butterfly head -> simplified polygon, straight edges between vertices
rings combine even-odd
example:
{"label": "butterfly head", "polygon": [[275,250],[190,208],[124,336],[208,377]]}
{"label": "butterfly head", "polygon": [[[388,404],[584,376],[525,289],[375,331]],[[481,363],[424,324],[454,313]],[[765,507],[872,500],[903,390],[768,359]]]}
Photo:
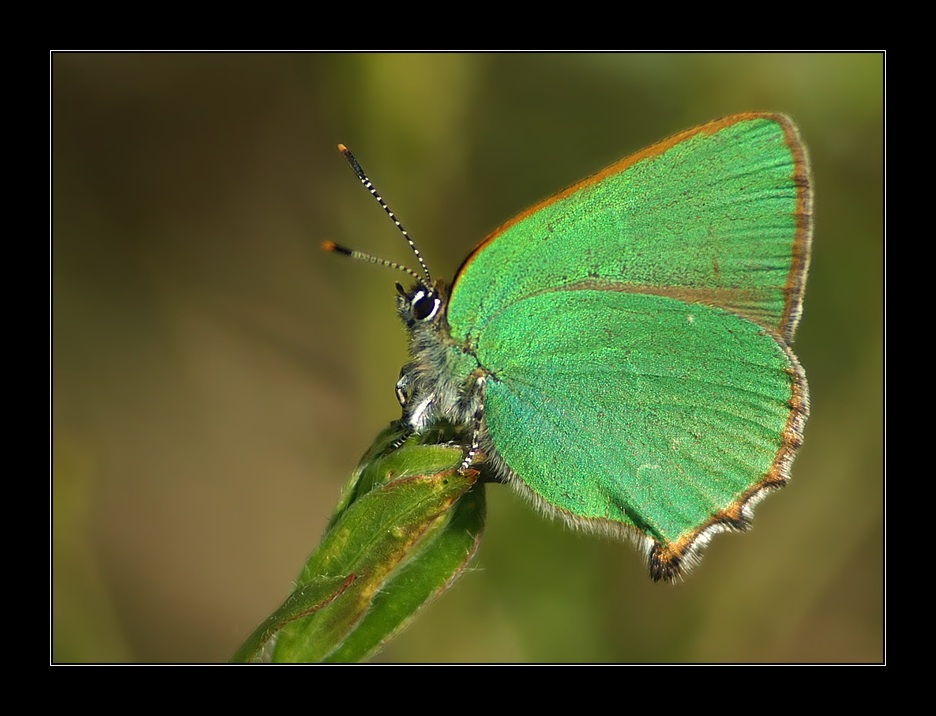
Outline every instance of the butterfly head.
{"label": "butterfly head", "polygon": [[407,291],[400,283],[396,284],[398,294],[397,299],[397,307],[399,315],[408,329],[413,330],[421,326],[435,325],[441,323],[447,299],[447,293],[444,286],[439,283],[429,286],[420,281]]}

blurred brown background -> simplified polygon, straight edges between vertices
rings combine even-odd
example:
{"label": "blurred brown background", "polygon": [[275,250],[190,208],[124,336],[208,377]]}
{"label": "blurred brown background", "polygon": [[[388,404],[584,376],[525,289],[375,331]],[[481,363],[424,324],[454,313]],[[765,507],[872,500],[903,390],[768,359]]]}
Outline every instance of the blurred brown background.
{"label": "blurred brown background", "polygon": [[198,662],[226,660],[252,628],[280,603],[317,539],[349,473],[378,430],[400,414],[392,389],[405,355],[405,338],[394,311],[396,274],[320,252],[326,238],[413,265],[403,241],[334,149],[338,141],[349,145],[418,243],[436,275],[451,276],[472,245],[512,214],[629,153],[684,128],[737,111],[784,111],[796,119],[813,157],[817,216],[813,266],[796,349],[811,381],[813,412],[789,488],[760,504],[751,533],[715,537],[700,567],[681,586],[652,585],[632,547],[578,534],[540,518],[505,487],[490,487],[488,528],[473,569],[378,657],[383,661],[865,662],[883,659],[883,56],[864,54],[618,54],[362,55],[352,54],[57,54],[52,57],[52,449],[53,660]]}

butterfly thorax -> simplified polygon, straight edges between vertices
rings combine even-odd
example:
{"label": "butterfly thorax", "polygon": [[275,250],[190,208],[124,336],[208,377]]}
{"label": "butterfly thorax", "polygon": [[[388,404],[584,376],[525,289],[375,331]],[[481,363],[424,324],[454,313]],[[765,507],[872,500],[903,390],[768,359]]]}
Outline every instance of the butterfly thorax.
{"label": "butterfly thorax", "polygon": [[411,361],[403,366],[396,387],[397,396],[403,409],[403,418],[416,433],[421,432],[442,420],[474,431],[479,429],[482,417],[484,372],[470,349],[453,339],[446,316],[449,287],[439,281],[431,289],[420,283],[407,292],[399,287],[398,312],[409,333]]}

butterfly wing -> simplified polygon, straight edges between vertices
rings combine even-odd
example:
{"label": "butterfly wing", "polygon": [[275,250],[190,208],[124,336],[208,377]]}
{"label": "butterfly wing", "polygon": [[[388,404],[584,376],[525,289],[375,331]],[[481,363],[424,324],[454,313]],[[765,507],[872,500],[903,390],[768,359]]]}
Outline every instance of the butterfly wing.
{"label": "butterfly wing", "polygon": [[656,578],[673,578],[717,529],[743,528],[756,499],[786,480],[809,407],[804,374],[789,347],[799,319],[811,242],[811,200],[807,159],[794,125],[782,115],[746,114],[719,120],[675,136],[618,163],[525,212],[498,229],[475,249],[457,273],[446,314],[453,338],[473,352],[492,377],[486,382],[485,417],[494,447],[537,504],[591,530],[637,531],[649,544],[651,570]]}
{"label": "butterfly wing", "polygon": [[729,309],[770,329],[791,342],[798,321],[810,250],[811,204],[807,158],[793,123],[783,115],[747,114],[722,119],[682,133],[627,158],[521,214],[492,233],[469,255],[456,276],[447,315],[455,338],[469,338],[483,330],[496,313],[517,300],[547,288],[617,284],[624,290],[647,292]]}
{"label": "butterfly wing", "polygon": [[537,505],[587,529],[621,534],[634,531],[649,538],[651,569],[657,577],[673,578],[715,529],[746,527],[749,508],[766,490],[783,485],[795,449],[799,446],[807,408],[806,382],[795,357],[774,334],[725,310],[651,295],[584,289],[540,293],[512,304],[491,321],[478,339],[478,359],[491,374],[486,382],[485,419],[494,446]]}

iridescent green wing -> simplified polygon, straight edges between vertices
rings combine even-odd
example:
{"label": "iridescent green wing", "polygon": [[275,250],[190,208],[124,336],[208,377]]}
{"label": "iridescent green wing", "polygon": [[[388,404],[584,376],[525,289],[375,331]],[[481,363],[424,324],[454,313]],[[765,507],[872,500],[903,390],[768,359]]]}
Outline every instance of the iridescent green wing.
{"label": "iridescent green wing", "polygon": [[810,250],[811,206],[808,163],[795,126],[783,115],[747,114],[722,119],[677,135],[625,159],[519,215],[486,238],[465,261],[455,280],[447,316],[456,338],[474,337],[506,306],[545,289],[582,285],[626,284],[627,290],[668,296],[688,302],[719,306],[747,317],[791,341],[798,321]]}
{"label": "iridescent green wing", "polygon": [[457,275],[447,313],[453,337],[474,352],[492,377],[486,384],[486,421],[496,448],[539,505],[588,528],[640,533],[651,547],[650,565],[655,577],[673,578],[715,529],[745,526],[750,507],[768,488],[784,484],[807,415],[808,401],[804,374],[789,348],[800,314],[810,250],[811,204],[808,163],[794,125],[782,115],[750,114],[726,118],[680,134],[628,158],[525,212],[493,233],[468,258]]}
{"label": "iridescent green wing", "polygon": [[591,290],[545,292],[510,305],[479,336],[478,358],[493,375],[486,382],[485,417],[493,444],[538,506],[592,531],[646,536],[652,576],[671,579],[693,561],[697,550],[715,529],[744,529],[750,508],[766,490],[783,485],[800,438],[808,407],[805,378],[794,356],[774,334],[725,310],[651,295]]}

